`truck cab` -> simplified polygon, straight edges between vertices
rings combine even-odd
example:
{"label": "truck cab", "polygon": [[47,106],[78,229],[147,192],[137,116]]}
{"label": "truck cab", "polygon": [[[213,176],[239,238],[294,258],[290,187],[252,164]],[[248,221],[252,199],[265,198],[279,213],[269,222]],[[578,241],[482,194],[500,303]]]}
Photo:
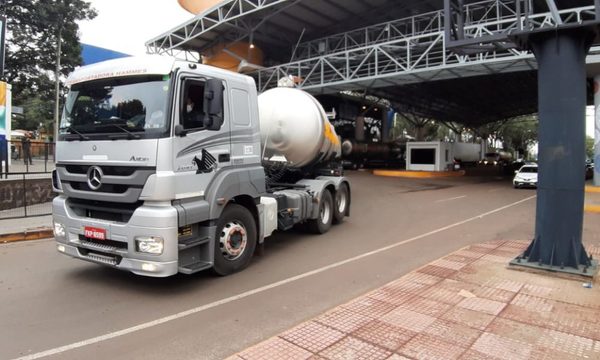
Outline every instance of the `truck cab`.
{"label": "truck cab", "polygon": [[[267,191],[265,170],[261,163],[261,143],[256,88],[253,78],[208,66],[157,56],[112,60],[78,69],[69,76],[67,83],[70,89],[59,126],[53,187],[59,195],[53,200],[53,219],[58,251],[73,257],[142,275],[164,277],[179,273],[189,274],[211,268],[221,276],[246,267],[257,245],[278,228],[278,219],[285,211],[285,188],[277,195]],[[338,177],[313,179],[301,185],[307,205],[300,210],[307,215],[295,221],[318,220],[320,212],[318,202],[324,189],[329,188],[331,197],[345,180]]]}
{"label": "truck cab", "polygon": [[[187,269],[185,265],[197,264],[193,270],[203,266],[196,261],[202,256],[198,250],[186,261],[186,253],[179,254],[182,245],[172,239],[188,236],[192,242],[199,242],[215,230],[216,223],[199,224],[210,219],[218,219],[228,201],[255,202],[265,191],[264,171],[260,163],[260,139],[255,85],[251,78],[211,67],[159,57],[121,59],[90,66],[74,72],[68,79],[70,90],[58,130],[57,163],[53,183],[58,194],[53,203],[54,223],[59,250],[71,256],[124,268],[137,273],[164,277]],[[213,250],[206,246],[205,253]]]}

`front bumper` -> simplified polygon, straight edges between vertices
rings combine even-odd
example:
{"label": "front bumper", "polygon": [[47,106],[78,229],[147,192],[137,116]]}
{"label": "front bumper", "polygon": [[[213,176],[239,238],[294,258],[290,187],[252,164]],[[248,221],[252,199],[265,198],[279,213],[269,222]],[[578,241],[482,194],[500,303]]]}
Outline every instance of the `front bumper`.
{"label": "front bumper", "polygon": [[537,181],[518,180],[513,180],[513,183],[514,187],[520,188],[524,187],[537,188]]}
{"label": "front bumper", "polygon": [[[144,204],[136,209],[127,223],[95,219],[78,215],[69,205],[66,197],[61,195],[53,199],[53,222],[64,224],[66,236],[60,238],[56,237],[57,247],[60,252],[69,256],[91,262],[105,265],[137,274],[154,277],[166,277],[178,273],[178,239],[177,210],[171,206],[149,206]],[[165,241],[162,255],[155,255],[136,252],[135,236],[149,236],[162,237]],[[84,237],[84,226],[89,226],[106,230],[106,241],[96,241]]]}

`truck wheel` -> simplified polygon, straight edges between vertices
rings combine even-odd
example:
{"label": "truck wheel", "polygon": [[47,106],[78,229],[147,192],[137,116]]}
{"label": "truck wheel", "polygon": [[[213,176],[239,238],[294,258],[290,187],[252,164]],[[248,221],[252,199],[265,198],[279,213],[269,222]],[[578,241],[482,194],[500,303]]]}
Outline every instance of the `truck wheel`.
{"label": "truck wheel", "polygon": [[311,232],[318,234],[322,234],[327,232],[331,228],[334,210],[333,201],[331,193],[329,190],[324,190],[319,203],[319,214],[317,219],[312,219],[308,221],[308,227]]}
{"label": "truck wheel", "polygon": [[341,183],[336,193],[335,200],[334,212],[333,217],[333,223],[336,224],[341,223],[344,219],[345,215],[350,204],[349,189],[347,183]]}
{"label": "truck wheel", "polygon": [[235,204],[229,204],[224,210],[217,224],[214,255],[214,262],[213,271],[217,274],[223,276],[239,271],[248,266],[254,252],[256,245],[257,238],[255,221],[249,210],[242,206]]}

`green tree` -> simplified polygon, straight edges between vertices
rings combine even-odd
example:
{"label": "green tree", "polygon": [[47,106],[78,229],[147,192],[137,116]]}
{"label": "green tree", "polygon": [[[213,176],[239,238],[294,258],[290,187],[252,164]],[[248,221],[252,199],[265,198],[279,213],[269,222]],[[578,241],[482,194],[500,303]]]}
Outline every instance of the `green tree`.
{"label": "green tree", "polygon": [[34,97],[31,97],[25,100],[22,104],[24,111],[24,116],[16,121],[16,129],[29,129],[27,130],[39,129],[40,122],[44,128],[49,131],[51,130],[50,124],[52,123],[53,115],[53,105],[52,101],[45,100],[38,96]]}
{"label": "green tree", "polygon": [[508,120],[498,129],[497,134],[498,138],[505,144],[505,149],[510,150],[515,150],[525,155],[528,147],[536,143],[538,138],[538,120],[537,116],[527,116]]}
{"label": "green tree", "polygon": [[506,120],[499,121],[485,124],[473,129],[474,134],[475,134],[483,140],[485,141],[494,140],[499,140],[499,133],[502,128],[506,122]]}
{"label": "green tree", "polygon": [[86,0],[6,0],[2,6],[2,12],[7,16],[7,44],[5,74],[7,81],[13,85],[13,103],[20,105],[25,104],[33,98],[38,98],[42,101],[53,101],[63,90],[62,81],[67,74],[82,63],[77,21],[93,19],[97,13]]}
{"label": "green tree", "polygon": [[594,146],[595,146],[594,142],[595,142],[594,138],[591,137],[586,135],[586,154],[587,158],[592,159],[594,158]]}

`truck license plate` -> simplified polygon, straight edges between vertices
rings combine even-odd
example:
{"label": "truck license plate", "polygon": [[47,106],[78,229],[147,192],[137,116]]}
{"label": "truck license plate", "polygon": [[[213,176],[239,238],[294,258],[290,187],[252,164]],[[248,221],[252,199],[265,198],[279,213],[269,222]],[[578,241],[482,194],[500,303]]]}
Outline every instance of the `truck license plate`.
{"label": "truck license plate", "polygon": [[84,235],[86,238],[90,238],[100,240],[106,240],[106,230],[104,229],[86,226],[85,228],[84,226]]}

